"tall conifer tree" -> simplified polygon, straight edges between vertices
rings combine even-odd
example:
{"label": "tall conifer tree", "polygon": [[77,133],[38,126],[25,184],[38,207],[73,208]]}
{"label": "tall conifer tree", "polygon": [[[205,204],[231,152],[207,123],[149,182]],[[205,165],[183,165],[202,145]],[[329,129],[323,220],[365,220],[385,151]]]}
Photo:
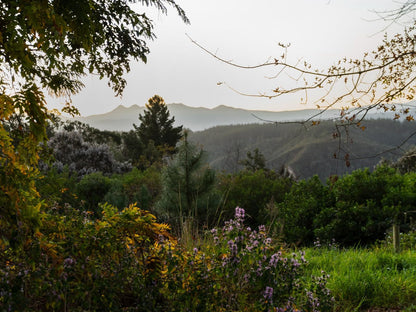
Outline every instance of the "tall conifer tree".
{"label": "tall conifer tree", "polygon": [[152,140],[156,147],[173,151],[177,143],[182,138],[182,126],[176,127],[173,126],[175,119],[174,117],[170,118],[169,112],[163,98],[158,95],[156,95],[149,99],[143,115],[139,114],[139,119],[142,123],[138,126],[134,125],[135,128],[142,143],[147,146]]}

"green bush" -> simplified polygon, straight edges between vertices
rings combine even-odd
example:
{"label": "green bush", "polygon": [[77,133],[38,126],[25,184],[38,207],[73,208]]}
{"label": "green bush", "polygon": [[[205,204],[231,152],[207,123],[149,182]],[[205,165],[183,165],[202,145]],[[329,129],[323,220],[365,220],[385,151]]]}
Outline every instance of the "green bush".
{"label": "green bush", "polygon": [[313,178],[295,183],[287,194],[282,202],[277,204],[275,213],[277,217],[274,225],[277,229],[278,233],[283,236],[284,242],[296,245],[312,245],[316,238],[314,232],[314,220],[326,207],[330,207],[335,202],[329,188],[322,184],[316,175]]}
{"label": "green bush", "polygon": [[273,224],[277,232],[283,235],[283,239],[289,244],[300,245],[311,245],[315,241],[319,240],[324,243],[329,243],[334,240],[342,246],[350,246],[359,245],[367,246],[383,239],[394,222],[398,223],[404,232],[409,231],[412,222],[411,213],[416,209],[416,173],[401,175],[394,169],[387,167],[379,167],[371,173],[368,169],[354,171],[348,175],[331,179],[327,185],[322,185],[317,177],[304,181],[295,182],[282,202],[276,204],[274,209],[267,215],[269,220],[277,219]]}
{"label": "green bush", "polygon": [[259,171],[241,171],[236,174],[223,175],[219,177],[218,190],[224,195],[224,199],[222,215],[222,220],[226,220],[232,217],[234,212],[234,207],[239,206],[244,208],[246,212],[248,224],[254,226],[262,224],[270,223],[270,217],[272,214],[272,206],[276,203],[283,201],[285,194],[289,191],[293,181],[287,178],[282,178],[272,171],[257,170]]}
{"label": "green bush", "polygon": [[85,210],[88,210],[98,214],[101,212],[97,210],[99,203],[104,203],[104,198],[107,193],[111,187],[110,178],[106,177],[100,172],[95,172],[90,174],[86,175],[81,179],[77,185],[76,189],[79,199],[83,201],[83,206]]}
{"label": "green bush", "polygon": [[161,299],[161,287],[163,260],[163,245],[171,243],[171,237],[167,231],[169,226],[156,223],[154,216],[134,206],[127,208],[120,212],[116,208],[109,205],[102,205],[102,218],[91,219],[87,213],[68,206],[62,207],[53,207],[50,213],[42,213],[42,226],[35,236],[28,238],[21,249],[3,248],[0,257],[0,309],[7,311],[138,311],[165,311],[166,306]]}

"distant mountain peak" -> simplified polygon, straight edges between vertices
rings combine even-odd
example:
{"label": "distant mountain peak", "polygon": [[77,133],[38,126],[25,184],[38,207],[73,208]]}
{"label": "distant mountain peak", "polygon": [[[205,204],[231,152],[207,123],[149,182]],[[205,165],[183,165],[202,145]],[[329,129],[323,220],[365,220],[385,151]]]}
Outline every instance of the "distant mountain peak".
{"label": "distant mountain peak", "polygon": [[[336,110],[327,110],[325,115],[319,115],[321,111],[314,109],[310,109],[291,111],[276,112],[263,110],[248,110],[241,108],[235,108],[224,105],[220,105],[214,108],[193,107],[185,105],[181,103],[167,104],[171,115],[175,117],[175,125],[178,126],[182,125],[186,128],[196,131],[204,130],[213,127],[223,125],[248,124],[262,123],[266,120],[277,122],[298,121],[307,119],[315,115],[319,116],[319,120],[336,118],[340,113]],[[139,115],[144,113],[145,107],[135,104],[128,107],[119,104],[115,109],[108,113],[76,118],[76,119],[89,124],[94,127],[103,130],[128,131],[133,129],[133,123],[137,124]]]}

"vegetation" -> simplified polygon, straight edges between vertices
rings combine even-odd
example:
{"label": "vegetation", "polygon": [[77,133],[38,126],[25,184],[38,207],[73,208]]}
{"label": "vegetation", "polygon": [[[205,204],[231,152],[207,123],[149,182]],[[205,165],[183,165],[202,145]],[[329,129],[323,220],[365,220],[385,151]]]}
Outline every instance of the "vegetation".
{"label": "vegetation", "polygon": [[[177,153],[167,165],[156,164],[143,170],[136,167],[124,173],[113,170],[81,174],[84,167],[47,166],[42,169],[43,177],[36,180],[36,187],[45,204],[40,213],[38,230],[22,245],[2,244],[2,261],[4,265],[0,272],[0,282],[12,291],[0,293],[0,309],[25,310],[100,310],[104,305],[113,312],[127,309],[140,311],[157,310],[185,311],[190,310],[256,311],[285,310],[319,311],[385,309],[411,309],[414,304],[414,253],[407,248],[414,248],[415,172],[402,173],[394,166],[380,165],[373,171],[362,169],[343,176],[333,176],[324,183],[317,177],[305,180],[293,180],[274,170],[251,167],[232,174],[213,172],[204,161],[204,152],[188,140],[186,133]],[[78,149],[87,144],[96,145],[106,133],[77,124],[71,133],[83,140]],[[392,250],[389,234],[393,221],[400,223],[402,251],[399,255]],[[108,142],[122,146],[124,135],[120,133]],[[56,157],[51,159],[46,150],[43,154],[45,163],[56,163]],[[88,158],[75,158],[82,164],[88,165]],[[107,145],[107,154],[115,158],[111,148]],[[382,290],[388,283],[391,295]],[[59,132],[51,131],[52,141]],[[158,223],[155,216],[170,225]],[[298,248],[306,250],[305,255]]]}
{"label": "vegetation", "polygon": [[[3,244],[8,244],[18,236],[23,239],[30,236],[39,227],[39,212],[43,203],[38,197],[34,180],[38,175],[37,166],[40,143],[46,139],[47,122],[51,117],[46,108],[43,89],[56,96],[66,96],[68,101],[65,110],[71,113],[77,112],[70,104],[70,96],[78,92],[83,86],[80,78],[88,73],[95,73],[101,78],[108,78],[108,83],[117,94],[121,94],[126,84],[122,74],[129,71],[131,59],[146,61],[146,55],[150,52],[145,41],[154,37],[151,20],[144,14],[135,13],[126,1],[115,0],[108,3],[94,0],[64,1],[17,1],[2,2],[0,6],[0,87],[1,106],[0,113],[0,200],[1,206],[0,233]],[[188,21],[184,12],[174,1],[152,0],[143,3],[156,6],[161,12],[166,12],[165,3],[174,6],[184,21]],[[17,132],[9,132],[7,125],[15,114],[23,124],[17,127]]]}
{"label": "vegetation", "polygon": [[[175,120],[175,117],[170,118],[168,109],[162,97],[155,95],[148,101],[144,115],[139,114],[139,119],[141,122],[139,126],[133,124],[135,132],[130,132],[127,138],[130,140],[125,140],[125,150],[127,150],[129,154],[137,149],[141,150],[139,155],[133,155],[133,158],[139,158],[139,166],[148,166],[156,162],[161,162],[163,157],[173,155],[176,151],[176,145],[182,136],[182,126],[176,127],[172,127]],[[134,138],[134,134],[136,134],[137,138]]]}
{"label": "vegetation", "polygon": [[[38,231],[22,245],[3,244],[0,284],[9,291],[0,293],[1,310],[100,310],[103,306],[112,311],[131,310],[142,311],[155,310],[245,311],[296,310],[309,311],[360,310],[375,308],[411,310],[414,305],[414,253],[407,248],[414,248],[414,217],[416,177],[414,172],[401,173],[393,166],[380,165],[372,173],[369,169],[358,170],[343,176],[333,176],[324,184],[317,177],[296,181],[269,169],[242,170],[234,174],[214,173],[203,161],[203,151],[191,143],[186,135],[172,161],[161,172],[158,164],[143,170],[136,168],[124,173],[109,170],[105,176],[101,171],[81,174],[83,166],[75,168],[51,166],[43,168],[44,176],[35,182],[45,206],[40,212]],[[399,221],[402,231],[402,251],[399,255],[393,251],[387,237],[393,220]],[[78,125],[83,131],[75,132],[77,137],[90,137],[87,143],[94,145],[103,134]],[[165,217],[167,213],[183,218],[182,229],[171,232],[168,225],[157,223],[154,214],[176,227],[175,219]],[[305,255],[296,248],[306,248]],[[172,207],[183,208],[182,214]],[[109,147],[106,152],[114,157]],[[352,246],[356,249],[341,249]]]}
{"label": "vegetation", "polygon": [[179,226],[180,232],[187,224],[192,232],[198,228],[198,224],[211,225],[215,212],[212,207],[215,206],[215,199],[212,191],[215,180],[215,172],[206,166],[203,159],[204,155],[203,150],[190,143],[187,138],[187,133],[185,132],[183,143],[178,148],[178,152],[172,161],[164,170],[162,174],[162,195],[155,208],[166,218],[171,225]]}
{"label": "vegetation", "polygon": [[[325,184],[316,176],[306,180],[297,180],[274,168],[270,168],[257,142],[240,134],[251,144],[243,169],[229,173],[213,171],[204,161],[204,151],[193,144],[185,133],[183,142],[177,146],[182,127],[175,128],[161,97],[152,97],[136,133],[120,133],[98,130],[77,122],[61,124],[46,111],[42,87],[57,95],[77,92],[81,86],[80,77],[88,72],[95,72],[107,79],[117,94],[124,88],[123,72],[129,71],[129,58],[145,60],[148,50],[142,37],[152,38],[152,25],[146,16],[134,13],[124,1],[101,2],[80,0],[75,2],[10,1],[0,5],[0,85],[2,105],[0,114],[0,311],[334,311],[338,309],[415,309],[415,237],[416,175],[414,171],[412,150],[402,158],[385,163],[372,170],[360,168],[342,176],[330,176]],[[402,229],[402,253],[391,250],[389,231],[393,223]],[[177,8],[180,16],[187,22],[186,16],[173,0],[142,2],[157,6],[163,13],[165,2]],[[315,132],[311,143],[320,143],[320,134]],[[400,123],[388,125],[407,131]],[[281,131],[287,136],[293,128]],[[287,151],[296,153],[298,146]],[[306,254],[297,248],[307,248]]]}
{"label": "vegetation", "polygon": [[[247,152],[252,152],[257,148],[264,155],[266,168],[276,171],[280,171],[282,165],[290,166],[299,179],[308,179],[317,174],[323,183],[331,175],[343,175],[364,167],[372,169],[383,159],[394,161],[400,153],[396,148],[398,144],[406,141],[401,148],[405,151],[416,143],[416,137],[411,135],[414,131],[414,124],[396,120],[381,119],[364,121],[367,127],[365,131],[355,127],[349,130],[352,140],[339,140],[333,137],[334,125],[333,121],[323,121],[317,126],[306,129],[302,125],[292,124],[256,124],[225,126],[220,126],[197,132],[193,132],[189,136],[190,141],[202,145],[207,152],[207,160],[212,167],[217,170],[235,173],[243,169],[241,163],[246,157]],[[350,166],[346,167],[344,159],[334,158],[334,153],[338,152],[340,148],[349,153]]]}
{"label": "vegetation", "polygon": [[335,309],[344,311],[371,310],[383,310],[414,311],[416,307],[416,272],[415,268],[416,262],[416,255],[414,249],[397,254],[384,248],[364,249],[352,248],[347,250],[339,249],[335,246],[322,246],[314,248],[307,249],[305,257],[310,261],[307,267],[308,275],[317,276],[324,270],[328,280],[327,285],[335,299]]}
{"label": "vegetation", "polygon": [[151,140],[156,147],[165,147],[169,149],[174,149],[182,136],[182,126],[176,127],[172,127],[175,120],[175,117],[169,118],[169,112],[165,103],[162,97],[156,95],[150,99],[146,105],[146,109],[143,115],[139,115],[139,119],[141,122],[139,126],[134,125],[140,139],[144,145],[148,145]]}

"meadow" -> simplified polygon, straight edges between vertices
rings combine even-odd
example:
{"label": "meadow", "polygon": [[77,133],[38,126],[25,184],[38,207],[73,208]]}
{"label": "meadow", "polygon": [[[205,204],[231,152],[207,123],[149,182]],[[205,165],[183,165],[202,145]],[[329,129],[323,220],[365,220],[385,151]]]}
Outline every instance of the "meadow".
{"label": "meadow", "polygon": [[396,253],[390,248],[383,248],[377,247],[370,249],[365,248],[333,249],[324,247],[317,249],[307,249],[305,257],[310,261],[307,269],[308,275],[317,275],[322,271],[329,275],[327,285],[335,299],[334,310],[339,311],[416,311],[416,253],[414,249]]}

